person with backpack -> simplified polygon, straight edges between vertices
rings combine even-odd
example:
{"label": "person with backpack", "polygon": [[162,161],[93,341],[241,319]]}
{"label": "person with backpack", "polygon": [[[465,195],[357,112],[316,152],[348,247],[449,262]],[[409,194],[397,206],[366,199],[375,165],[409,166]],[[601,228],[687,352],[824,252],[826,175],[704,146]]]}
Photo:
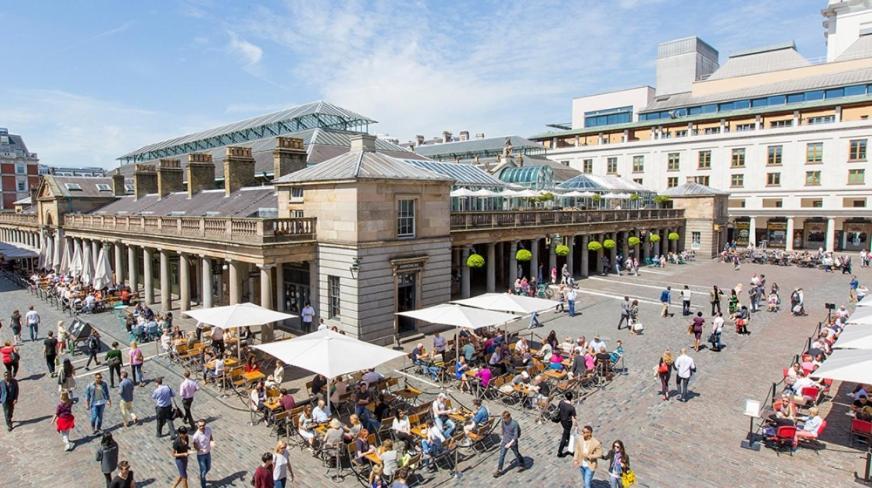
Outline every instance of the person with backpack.
{"label": "person with backpack", "polygon": [[19,355],[18,348],[10,343],[8,340],[0,350],[0,357],[2,357],[2,361],[7,373],[10,373],[13,378],[17,375],[19,360]]}
{"label": "person with backpack", "polygon": [[571,431],[577,420],[576,410],[572,402],[573,398],[573,393],[569,390],[560,401],[557,410],[557,422],[561,423],[562,431],[561,438],[559,443],[557,457],[561,458],[571,454],[564,451],[569,444]]}
{"label": "person with backpack", "polygon": [[674,314],[669,313],[669,308],[671,301],[671,287],[667,286],[660,294],[660,301],[662,306],[661,311],[661,317],[664,318],[673,316]]}
{"label": "person with backpack", "polygon": [[118,468],[118,444],[115,442],[111,433],[107,432],[103,434],[100,447],[96,453],[96,461],[100,463],[102,472],[106,481],[106,487],[109,488],[112,481],[112,473]]}
{"label": "person with backpack", "polygon": [[89,356],[84,370],[88,370],[92,360],[94,361],[98,367],[100,363],[96,355],[100,352],[101,344],[98,330],[92,328],[91,333],[88,338],[86,344]]}

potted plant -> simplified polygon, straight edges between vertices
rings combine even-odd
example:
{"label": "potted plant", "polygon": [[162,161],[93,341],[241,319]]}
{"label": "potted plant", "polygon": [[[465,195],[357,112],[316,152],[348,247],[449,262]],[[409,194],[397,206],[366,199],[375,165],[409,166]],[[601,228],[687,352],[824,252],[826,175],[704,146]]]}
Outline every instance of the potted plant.
{"label": "potted plant", "polygon": [[641,196],[637,193],[632,193],[629,199],[634,202],[639,201],[641,198]]}
{"label": "potted plant", "polygon": [[564,244],[561,244],[556,246],[555,250],[555,254],[559,256],[566,256],[569,254],[570,250],[568,246]]}
{"label": "potted plant", "polygon": [[532,257],[532,253],[528,250],[524,249],[519,249],[516,253],[516,260],[519,262],[527,262],[531,261]]}
{"label": "potted plant", "polygon": [[679,233],[675,232],[670,232],[667,237],[668,240],[671,241],[677,241],[681,238],[680,237]]}
{"label": "potted plant", "polygon": [[639,238],[635,236],[632,236],[628,238],[628,244],[633,247],[637,246],[642,242]]}
{"label": "potted plant", "polygon": [[667,204],[671,201],[671,197],[664,195],[656,195],[654,198],[654,202],[657,206],[659,208],[666,208]]}
{"label": "potted plant", "polygon": [[601,243],[597,241],[590,241],[588,244],[588,250],[597,252],[601,250],[603,247]]}
{"label": "potted plant", "polygon": [[616,246],[616,242],[612,239],[605,239],[602,244],[602,247],[609,250],[614,249]]}
{"label": "potted plant", "polygon": [[485,263],[484,257],[476,253],[474,253],[469,255],[466,263],[469,268],[482,268]]}
{"label": "potted plant", "polygon": [[653,243],[657,243],[661,240],[659,234],[657,233],[649,233],[648,238],[649,242]]}

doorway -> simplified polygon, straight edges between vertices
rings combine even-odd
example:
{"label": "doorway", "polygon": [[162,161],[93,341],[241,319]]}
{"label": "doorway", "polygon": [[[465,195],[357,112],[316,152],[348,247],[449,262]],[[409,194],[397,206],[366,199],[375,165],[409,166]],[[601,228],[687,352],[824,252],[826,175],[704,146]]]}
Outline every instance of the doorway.
{"label": "doorway", "polygon": [[[416,309],[416,290],[417,272],[406,272],[397,274],[397,288],[398,312],[412,311]],[[407,332],[415,330],[415,320],[411,318],[402,316],[397,316],[399,333]]]}

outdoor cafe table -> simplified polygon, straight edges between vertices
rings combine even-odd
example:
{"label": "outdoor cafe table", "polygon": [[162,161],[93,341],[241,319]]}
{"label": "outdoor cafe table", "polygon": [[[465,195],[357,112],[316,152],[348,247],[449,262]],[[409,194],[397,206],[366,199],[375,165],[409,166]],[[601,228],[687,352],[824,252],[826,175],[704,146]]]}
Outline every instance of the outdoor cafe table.
{"label": "outdoor cafe table", "polygon": [[366,454],[363,457],[370,461],[371,463],[381,465],[382,461],[376,452],[370,452]]}
{"label": "outdoor cafe table", "polygon": [[465,409],[461,409],[448,414],[449,418],[457,422],[466,423],[473,416],[472,412]]}
{"label": "outdoor cafe table", "polygon": [[565,378],[566,377],[566,373],[565,371],[561,371],[550,369],[548,369],[544,374],[546,377],[557,380],[561,380]]}
{"label": "outdoor cafe table", "polygon": [[266,377],[262,372],[258,371],[250,371],[252,372],[247,372],[242,375],[248,383],[255,383],[260,380]]}
{"label": "outdoor cafe table", "polygon": [[[234,358],[228,358],[224,360],[225,369],[232,368],[238,365],[239,361]],[[210,361],[206,364],[207,369],[214,369],[215,363],[214,359]]]}
{"label": "outdoor cafe table", "polygon": [[427,432],[428,428],[426,424],[420,424],[411,428],[410,431],[415,435],[425,440],[428,436]]}

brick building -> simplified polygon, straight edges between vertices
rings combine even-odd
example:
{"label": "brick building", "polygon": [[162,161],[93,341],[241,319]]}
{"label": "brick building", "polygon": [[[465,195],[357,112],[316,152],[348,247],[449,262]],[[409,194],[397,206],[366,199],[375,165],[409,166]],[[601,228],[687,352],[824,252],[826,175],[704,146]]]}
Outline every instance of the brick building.
{"label": "brick building", "polygon": [[13,202],[28,197],[31,188],[36,188],[39,183],[38,167],[39,167],[37,154],[29,152],[21,136],[12,134],[5,128],[0,128],[0,209],[14,209]]}

